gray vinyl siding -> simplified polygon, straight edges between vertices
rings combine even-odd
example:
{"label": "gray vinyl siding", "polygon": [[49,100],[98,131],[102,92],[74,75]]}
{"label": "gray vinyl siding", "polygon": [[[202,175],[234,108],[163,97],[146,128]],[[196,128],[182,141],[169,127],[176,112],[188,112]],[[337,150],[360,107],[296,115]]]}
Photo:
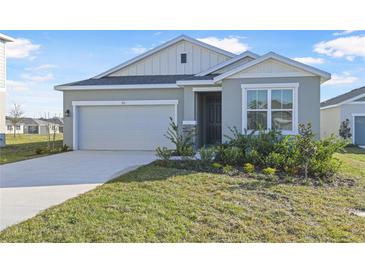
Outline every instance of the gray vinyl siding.
{"label": "gray vinyl siding", "polygon": [[132,90],[95,90],[85,91],[87,90],[79,91],[64,91],[63,101],[64,111],[70,110],[70,117],[64,117],[64,143],[70,147],[73,147],[73,123],[72,125],[73,114],[72,101],[102,101],[125,100],[178,100],[177,113],[177,120],[179,125],[181,125],[183,120],[184,106],[184,89],[134,89]]}
{"label": "gray vinyl siding", "polygon": [[313,76],[314,77],[307,76],[305,77],[287,77],[265,78],[225,79],[222,83],[222,127],[223,141],[226,140],[225,135],[230,135],[229,127],[235,127],[242,132],[242,93],[241,84],[253,84],[276,83],[299,83],[298,94],[298,123],[311,123],[313,131],[319,138],[320,134],[320,78]]}

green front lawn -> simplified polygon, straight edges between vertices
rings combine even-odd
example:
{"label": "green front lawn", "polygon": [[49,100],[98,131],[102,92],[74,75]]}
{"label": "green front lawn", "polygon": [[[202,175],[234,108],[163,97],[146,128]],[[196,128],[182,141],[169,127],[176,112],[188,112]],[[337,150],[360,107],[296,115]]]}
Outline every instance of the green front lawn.
{"label": "green front lawn", "polygon": [[[9,163],[33,158],[48,155],[49,153],[36,154],[36,150],[40,148],[47,149],[47,144],[48,136],[44,135],[30,134],[20,134],[15,137],[11,134],[7,134],[6,137],[6,147],[0,148],[0,164]],[[62,146],[63,134],[56,134],[56,144],[55,148],[59,150]]]}
{"label": "green front lawn", "polygon": [[348,153],[335,155],[343,161],[342,174],[356,176],[358,183],[353,187],[317,187],[300,185],[276,184],[268,184],[261,181],[216,174],[202,173],[159,167],[152,164],[131,172],[78,197],[46,210],[35,217],[5,230],[0,235],[0,242],[365,242],[365,219],[349,213],[354,209],[365,209],[365,150],[349,149]]}

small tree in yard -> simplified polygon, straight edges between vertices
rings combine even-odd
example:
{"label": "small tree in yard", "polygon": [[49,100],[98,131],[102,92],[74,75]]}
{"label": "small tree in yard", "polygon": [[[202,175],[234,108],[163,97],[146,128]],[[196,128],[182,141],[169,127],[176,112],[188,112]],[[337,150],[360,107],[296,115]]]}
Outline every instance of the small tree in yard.
{"label": "small tree in yard", "polygon": [[178,125],[174,122],[172,118],[170,116],[170,125],[167,132],[165,136],[166,137],[176,146],[176,152],[177,156],[189,156],[193,154],[194,153],[193,148],[193,139],[195,135],[193,131],[191,131],[184,133],[180,132]]}
{"label": "small tree in yard", "polygon": [[351,130],[349,126],[349,119],[346,119],[344,122],[343,120],[340,126],[339,133],[340,137],[341,137],[345,140],[350,139],[352,137]]}
{"label": "small tree in yard", "polygon": [[311,125],[309,122],[306,126],[302,124],[299,125],[299,134],[296,139],[298,147],[300,160],[303,166],[305,178],[306,180],[308,177],[308,170],[310,161],[312,156],[316,153],[317,147],[315,141],[315,136],[313,132],[312,131]]}
{"label": "small tree in yard", "polygon": [[13,105],[13,107],[10,111],[9,115],[9,119],[13,127],[14,131],[14,138],[16,138],[16,127],[19,123],[20,122],[22,117],[24,113],[21,108],[21,105],[17,105],[15,102]]}

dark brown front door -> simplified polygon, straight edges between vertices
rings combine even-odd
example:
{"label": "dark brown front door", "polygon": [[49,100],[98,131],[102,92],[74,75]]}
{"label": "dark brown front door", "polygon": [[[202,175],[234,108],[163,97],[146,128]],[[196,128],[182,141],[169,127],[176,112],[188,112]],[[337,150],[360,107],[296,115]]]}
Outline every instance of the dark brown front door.
{"label": "dark brown front door", "polygon": [[214,144],[221,143],[221,107],[221,96],[220,92],[215,94],[209,95],[207,94],[205,98],[205,117],[204,121],[205,125],[206,140],[206,144]]}

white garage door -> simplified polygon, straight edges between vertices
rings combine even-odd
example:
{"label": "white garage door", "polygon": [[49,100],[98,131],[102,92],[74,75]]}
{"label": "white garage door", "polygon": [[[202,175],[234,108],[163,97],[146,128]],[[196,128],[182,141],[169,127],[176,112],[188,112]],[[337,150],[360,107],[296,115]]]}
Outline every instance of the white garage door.
{"label": "white garage door", "polygon": [[171,144],[164,135],[168,128],[170,122],[169,117],[175,118],[175,105],[121,105],[113,106],[80,106],[78,110],[78,132],[77,136],[78,142],[78,148],[84,150],[154,150],[159,146],[165,146],[171,148]]}

